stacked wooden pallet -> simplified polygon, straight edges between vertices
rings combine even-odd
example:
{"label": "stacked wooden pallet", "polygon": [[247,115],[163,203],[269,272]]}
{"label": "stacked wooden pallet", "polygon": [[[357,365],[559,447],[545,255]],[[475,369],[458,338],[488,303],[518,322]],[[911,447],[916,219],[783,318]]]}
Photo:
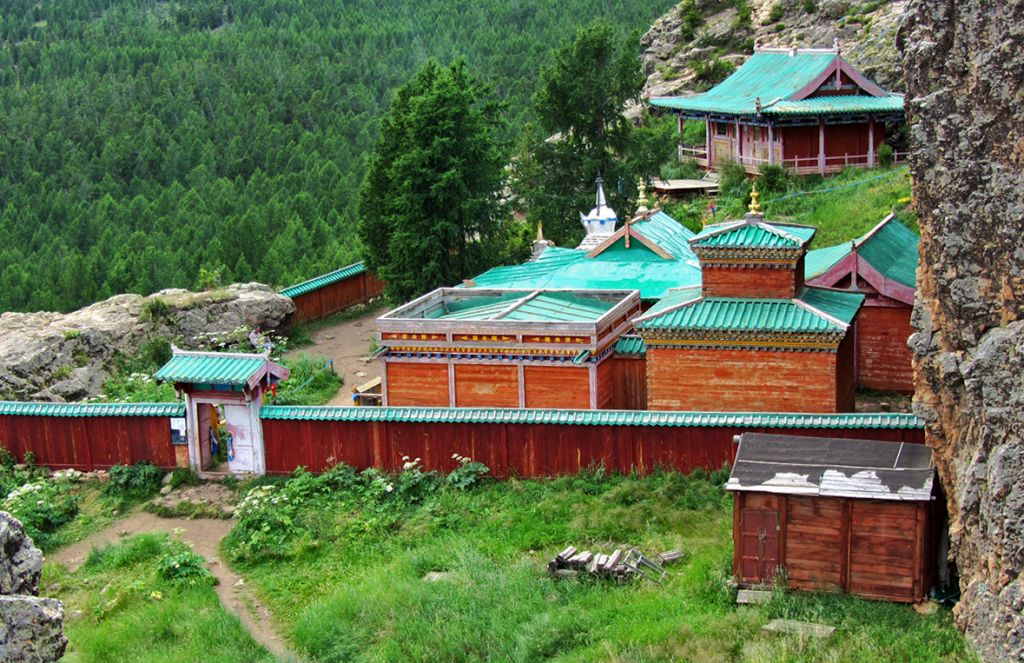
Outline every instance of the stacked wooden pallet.
{"label": "stacked wooden pallet", "polygon": [[586,575],[596,578],[611,579],[621,583],[629,580],[638,575],[660,582],[666,574],[662,566],[681,560],[683,553],[679,550],[672,550],[661,553],[654,558],[648,558],[633,547],[617,548],[608,554],[592,552],[588,550],[579,551],[573,546],[568,546],[548,563],[548,573],[557,578],[568,578]]}

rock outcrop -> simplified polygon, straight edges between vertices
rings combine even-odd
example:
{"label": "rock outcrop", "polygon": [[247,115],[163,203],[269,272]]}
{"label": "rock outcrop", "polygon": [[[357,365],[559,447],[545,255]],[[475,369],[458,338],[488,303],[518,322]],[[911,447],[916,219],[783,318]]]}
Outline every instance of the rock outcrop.
{"label": "rock outcrop", "polygon": [[183,290],[165,290],[146,297],[138,295],[119,295],[71,313],[3,313],[0,317],[0,400],[70,401],[97,396],[115,356],[134,356],[147,341],[164,339],[188,348],[209,347],[242,327],[272,332],[288,326],[295,308],[291,300],[260,284],[235,284],[216,291],[193,293]]}
{"label": "rock outcrop", "polygon": [[[900,91],[904,88],[899,58],[894,45],[896,31],[907,6],[907,0],[874,1],[862,0],[748,0],[744,3],[719,0],[694,0],[681,3],[660,18],[642,38],[644,67],[647,78],[645,93],[650,96],[671,96],[703,91],[725,71],[720,67],[738,66],[749,56],[755,42],[768,46],[831,47],[838,38],[845,57],[869,77],[888,89]],[[745,20],[737,10],[743,3],[750,9],[749,19]],[[721,62],[717,69],[711,63]]]}
{"label": "rock outcrop", "polygon": [[38,597],[38,587],[43,561],[42,554],[25,533],[21,523],[7,512],[0,512],[0,661],[57,661],[63,656],[67,643],[63,630],[64,613],[62,601]]}
{"label": "rock outcrop", "polygon": [[915,354],[916,390],[915,409],[927,421],[927,441],[933,448],[949,506],[952,551],[961,575],[962,598],[954,614],[985,659],[1024,660],[1024,456],[1024,113],[1021,102],[1024,85],[1024,1],[914,0],[899,37],[908,87],[915,203],[922,233],[912,348]]}

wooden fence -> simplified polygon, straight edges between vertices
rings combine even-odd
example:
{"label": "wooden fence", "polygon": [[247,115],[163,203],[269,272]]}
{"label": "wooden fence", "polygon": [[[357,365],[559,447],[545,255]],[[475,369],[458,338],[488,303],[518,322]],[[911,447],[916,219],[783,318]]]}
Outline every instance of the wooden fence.
{"label": "wooden fence", "polygon": [[384,284],[365,268],[364,263],[360,262],[282,290],[281,294],[289,297],[295,302],[297,321],[305,321],[321,319],[356,305],[365,303],[383,293]]}
{"label": "wooden fence", "polygon": [[72,469],[87,471],[147,461],[166,469],[176,467],[176,448],[171,442],[170,417],[184,417],[184,408],[179,404],[72,404],[0,403],[0,444],[22,461],[26,452],[34,454],[36,464],[54,469]]}
{"label": "wooden fence", "polygon": [[735,452],[734,437],[744,432],[756,432],[921,443],[925,440],[920,421],[911,415],[746,415],[699,413],[601,411],[602,417],[594,417],[594,411],[460,410],[420,408],[305,408],[265,407],[263,417],[267,473],[289,473],[300,465],[317,472],[338,463],[400,472],[405,457],[421,459],[426,469],[448,472],[458,465],[452,454],[467,456],[488,466],[494,476],[540,477],[567,474],[602,464],[607,471],[646,473],[659,466],[689,473],[697,468],[716,469],[733,462]]}

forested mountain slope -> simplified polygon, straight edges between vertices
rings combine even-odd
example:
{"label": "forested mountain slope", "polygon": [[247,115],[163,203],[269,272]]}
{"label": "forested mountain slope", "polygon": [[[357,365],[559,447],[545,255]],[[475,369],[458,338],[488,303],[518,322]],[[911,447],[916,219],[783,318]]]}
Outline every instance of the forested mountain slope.
{"label": "forested mountain slope", "polygon": [[462,56],[507,102],[512,128],[521,127],[541,64],[553,46],[572,34],[575,27],[599,16],[625,31],[645,28],[674,2],[499,0],[484,3],[443,0],[192,0],[183,3],[146,0],[7,0],[0,16],[0,283],[0,310],[70,309],[116,293],[196,286],[201,269],[218,270],[223,281],[256,279],[280,286],[359,259],[353,230],[356,193],[378,118],[394,90],[430,56],[443,62]]}

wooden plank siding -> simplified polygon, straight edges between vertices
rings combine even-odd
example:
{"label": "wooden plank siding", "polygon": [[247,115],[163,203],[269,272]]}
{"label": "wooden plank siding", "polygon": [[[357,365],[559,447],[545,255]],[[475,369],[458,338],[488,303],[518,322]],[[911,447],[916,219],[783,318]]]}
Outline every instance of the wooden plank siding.
{"label": "wooden plank siding", "polygon": [[[784,570],[788,588],[802,590],[844,591],[867,598],[904,602],[922,601],[930,588],[937,561],[935,557],[940,513],[933,503],[925,502],[898,502],[863,499],[829,498],[794,495],[779,495],[754,491],[734,493],[734,519],[753,510],[774,510],[779,513],[780,565]],[[752,573],[758,566],[743,549],[744,535],[739,522],[734,522],[734,574],[742,586],[770,585],[775,578]]]}
{"label": "wooden plank siding", "polygon": [[648,473],[658,466],[688,473],[699,468],[714,470],[731,463],[736,453],[732,437],[744,432],[783,432],[787,434],[924,443],[922,429],[788,429],[746,428],[734,426],[682,427],[505,423],[495,424],[427,422],[319,421],[264,419],[263,424],[268,473],[287,474],[300,465],[317,472],[340,462],[364,469],[370,466],[389,471],[401,471],[403,456],[422,458],[425,469],[447,472],[455,468],[454,452],[486,463],[494,476],[546,477],[567,474],[602,464],[609,471]]}
{"label": "wooden plank siding", "polygon": [[737,266],[706,265],[702,266],[702,278],[703,296],[708,297],[738,297],[791,299],[797,296],[803,285],[803,258],[801,258],[795,270],[780,268]]}
{"label": "wooden plank siding", "polygon": [[646,360],[644,356],[634,357],[613,357],[601,365],[607,364],[611,374],[611,402],[610,409],[635,410],[645,410],[647,406],[647,389]]}
{"label": "wooden plank siding", "polygon": [[590,387],[589,369],[584,366],[559,366],[525,365],[523,372],[524,376],[525,408],[590,409],[589,399]]}
{"label": "wooden plank siding", "polygon": [[666,348],[647,347],[647,378],[648,410],[713,411],[838,412],[841,405],[852,411],[852,403],[837,403],[837,385],[836,354],[828,352],[788,352],[750,349]]}
{"label": "wooden plank siding", "polygon": [[460,407],[500,407],[515,408],[519,407],[518,367],[513,365],[473,364],[454,364],[455,392],[455,406]]}
{"label": "wooden plank siding", "polygon": [[907,345],[907,340],[913,331],[910,322],[912,308],[908,306],[873,306],[867,305],[859,312],[857,326],[857,345],[858,383],[862,387],[886,391],[909,393],[914,392],[912,362],[912,354]]}
{"label": "wooden plank siding", "polygon": [[170,424],[167,417],[78,417],[0,416],[0,443],[21,460],[27,451],[34,453],[36,464],[54,469],[74,469],[84,471],[108,468],[117,464],[132,464],[146,460],[163,468],[170,469],[176,467],[176,454],[170,440]]}
{"label": "wooden plank siding", "polygon": [[387,385],[387,406],[437,406],[446,407],[450,405],[448,365],[443,363],[384,362]]}
{"label": "wooden plank siding", "polygon": [[383,293],[384,283],[373,275],[366,271],[291,298],[296,307],[296,317],[298,321],[318,320],[359,304],[365,303]]}

